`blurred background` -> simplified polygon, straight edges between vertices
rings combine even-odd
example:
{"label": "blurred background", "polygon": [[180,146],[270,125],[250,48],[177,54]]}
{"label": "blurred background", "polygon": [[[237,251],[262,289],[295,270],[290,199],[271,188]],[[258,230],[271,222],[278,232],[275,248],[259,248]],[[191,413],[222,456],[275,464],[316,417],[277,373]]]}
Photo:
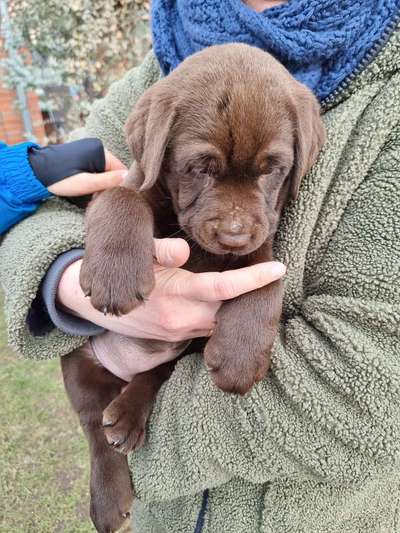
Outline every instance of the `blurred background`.
{"label": "blurred background", "polygon": [[111,83],[122,76],[124,72],[141,61],[150,46],[150,40],[148,20],[149,1],[139,0],[0,0],[0,138],[11,144],[34,136],[40,143],[62,142],[71,130],[82,125],[93,101],[104,95]]}
{"label": "blurred background", "polygon": [[[0,139],[11,144],[34,138],[41,144],[63,142],[70,131],[83,124],[94,100],[104,95],[111,83],[122,76],[124,72],[140,62],[150,46],[148,23],[149,2],[137,0],[0,0]],[[88,516],[89,463],[86,442],[64,392],[58,359],[40,362],[19,360],[7,345],[2,299],[0,292],[0,533],[94,532]]]}

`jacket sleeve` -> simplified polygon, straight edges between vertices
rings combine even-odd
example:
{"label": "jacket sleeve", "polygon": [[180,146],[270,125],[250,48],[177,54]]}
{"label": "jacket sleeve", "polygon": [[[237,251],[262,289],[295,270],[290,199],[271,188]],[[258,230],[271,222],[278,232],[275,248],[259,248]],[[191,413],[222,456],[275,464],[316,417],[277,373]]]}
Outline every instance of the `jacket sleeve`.
{"label": "jacket sleeve", "polygon": [[11,227],[26,217],[35,212],[40,205],[42,201],[50,197],[51,193],[42,184],[37,178],[29,162],[29,149],[34,148],[39,149],[39,146],[34,143],[28,142],[22,143],[12,146],[8,146],[4,143],[0,143],[0,235],[5,232]]}
{"label": "jacket sleeve", "polygon": [[[69,250],[84,247],[84,224],[82,211],[62,200],[55,198],[47,202],[31,217],[24,220],[7,233],[0,247],[0,278],[5,297],[5,314],[9,343],[24,357],[43,359],[64,355],[83,344],[85,338],[77,336],[68,335],[53,327],[44,327],[49,320],[46,312],[37,305],[42,281],[49,267],[59,255]],[[31,327],[36,322],[40,323],[40,328]]]}
{"label": "jacket sleeve", "polygon": [[254,483],[269,482],[284,478],[305,479],[335,483],[357,482],[396,470],[400,461],[400,202],[400,136],[388,147],[350,201],[320,263],[297,314],[284,320],[274,349],[272,372],[245,397],[236,397],[222,393],[214,387],[199,355],[182,358],[170,380],[161,389],[150,421],[146,445],[130,457],[136,494],[145,501],[170,500],[219,485],[237,476]]}
{"label": "jacket sleeve", "polygon": [[65,178],[81,172],[104,172],[105,164],[104,148],[100,140],[88,138],[75,142],[45,147],[41,147],[34,143],[28,142],[10,146],[0,142],[0,234],[4,233],[14,225],[35,212],[40,205],[42,201],[52,196],[47,187]]}
{"label": "jacket sleeve", "polygon": [[[28,324],[49,322],[48,314],[42,304],[38,305],[41,284],[50,266],[62,253],[75,249],[82,248],[84,244],[84,216],[83,211],[59,199],[53,199],[44,204],[35,214],[22,222],[8,232],[0,246],[0,281],[5,294],[5,312],[9,342],[24,357],[41,359],[63,355],[82,345],[86,337],[65,333],[54,327],[46,328],[42,335],[34,335]],[[124,138],[123,127],[128,115],[137,99],[141,96],[145,89],[157,80],[159,75],[159,66],[153,54],[150,52],[142,64],[129,72],[122,80],[112,85],[107,96],[96,103],[88,120],[87,130],[83,129],[76,137],[97,137],[118,157],[129,163],[130,157]]]}

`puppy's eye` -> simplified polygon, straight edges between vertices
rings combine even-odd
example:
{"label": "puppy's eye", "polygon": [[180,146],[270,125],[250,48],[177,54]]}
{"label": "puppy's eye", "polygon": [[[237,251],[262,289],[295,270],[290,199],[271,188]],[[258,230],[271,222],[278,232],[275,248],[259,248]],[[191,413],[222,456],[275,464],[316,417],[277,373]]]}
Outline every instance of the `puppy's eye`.
{"label": "puppy's eye", "polygon": [[278,157],[271,155],[265,158],[260,164],[260,173],[265,175],[269,175],[273,173],[279,173],[283,172],[284,168],[282,164],[282,162]]}
{"label": "puppy's eye", "polygon": [[210,174],[207,170],[208,169],[199,169],[199,170],[195,172],[197,176],[204,178],[206,178],[211,175]]}
{"label": "puppy's eye", "polygon": [[201,155],[194,160],[187,162],[186,167],[186,173],[196,177],[206,177],[208,176],[215,177],[218,172],[219,168],[218,162],[215,158],[208,155]]}
{"label": "puppy's eye", "polygon": [[188,167],[186,171],[186,173],[189,177],[197,179],[205,179],[210,175],[207,171],[207,169],[196,166],[192,166],[194,167]]}
{"label": "puppy's eye", "polygon": [[205,188],[206,187],[211,186],[214,182],[214,177],[206,170],[208,169],[202,169],[198,170],[194,170],[191,174],[191,176],[195,178],[197,181],[199,180],[203,183]]}

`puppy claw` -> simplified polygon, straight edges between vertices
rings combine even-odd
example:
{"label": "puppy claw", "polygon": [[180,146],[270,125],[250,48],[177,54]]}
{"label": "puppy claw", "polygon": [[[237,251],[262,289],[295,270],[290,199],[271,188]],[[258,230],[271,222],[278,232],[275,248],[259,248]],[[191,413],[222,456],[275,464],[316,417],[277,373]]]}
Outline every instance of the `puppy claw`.
{"label": "puppy claw", "polygon": [[127,513],[123,513],[122,516],[124,519],[130,518],[130,512],[125,512]]}
{"label": "puppy claw", "polygon": [[145,299],[144,295],[138,292],[136,292],[136,298],[138,302],[142,303],[146,300]]}
{"label": "puppy claw", "polygon": [[126,440],[126,438],[122,437],[120,439],[112,440],[107,441],[115,448],[116,448],[122,445]]}
{"label": "puppy claw", "polygon": [[108,310],[107,306],[104,306],[102,310],[102,311],[105,317],[106,315],[107,317],[108,311]]}

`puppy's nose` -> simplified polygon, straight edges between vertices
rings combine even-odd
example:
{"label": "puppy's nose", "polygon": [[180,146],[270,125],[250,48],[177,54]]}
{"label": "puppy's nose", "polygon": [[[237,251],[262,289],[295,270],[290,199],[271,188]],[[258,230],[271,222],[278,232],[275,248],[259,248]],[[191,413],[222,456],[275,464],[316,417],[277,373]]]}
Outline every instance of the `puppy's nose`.
{"label": "puppy's nose", "polygon": [[222,232],[226,232],[230,234],[236,235],[242,233],[244,227],[242,223],[236,220],[234,220],[229,223],[225,224],[222,224],[221,228]]}
{"label": "puppy's nose", "polygon": [[243,246],[247,245],[251,238],[251,234],[245,231],[244,224],[240,220],[228,217],[221,221],[217,229],[216,236],[219,243],[225,246],[236,248],[245,247]]}

